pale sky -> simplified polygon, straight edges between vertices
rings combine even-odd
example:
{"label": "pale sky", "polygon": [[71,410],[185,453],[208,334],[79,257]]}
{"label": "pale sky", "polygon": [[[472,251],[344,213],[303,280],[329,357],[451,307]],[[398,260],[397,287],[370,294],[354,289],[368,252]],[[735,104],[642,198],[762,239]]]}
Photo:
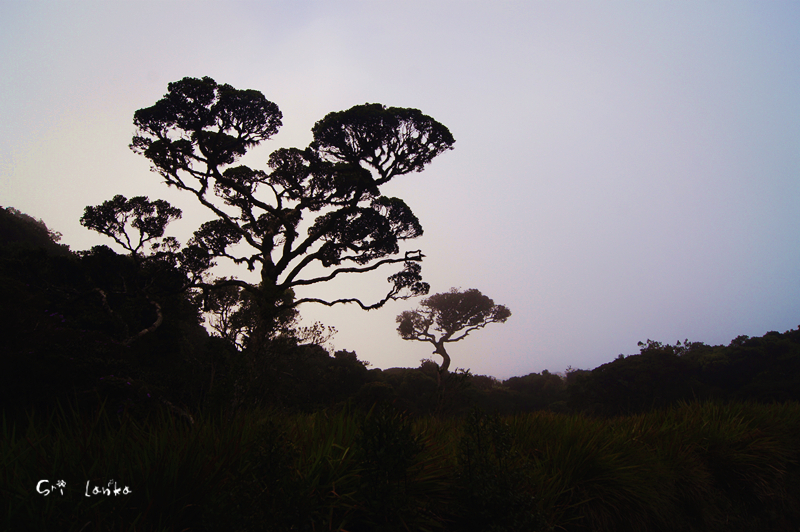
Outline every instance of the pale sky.
{"label": "pale sky", "polygon": [[[193,199],[166,188],[144,158],[129,151],[133,113],[160,100],[172,80],[207,76],[240,89],[257,89],[282,109],[284,128],[243,162],[264,170],[268,153],[279,147],[306,147],[313,124],[328,113],[367,102],[419,109],[449,127],[456,140],[455,149],[438,157],[424,172],[396,178],[384,193],[404,199],[418,217],[426,233],[406,248],[424,250],[423,276],[434,294],[454,287],[478,289],[513,312],[507,323],[492,325],[449,347],[453,365],[500,378],[571,367],[589,369],[638,350],[637,342],[652,339],[671,343],[685,339],[723,345],[739,335],[759,336],[800,326],[800,2],[612,1],[196,1],[0,1],[0,203],[42,219],[75,251],[113,242],[79,225],[84,206],[99,204],[117,194],[166,199],[185,212],[170,232],[184,242],[208,215]],[[376,367],[415,367],[432,352],[432,345],[401,340],[396,332],[395,316],[419,303],[410,299],[367,313],[355,307],[300,306],[304,319],[336,326],[335,348],[352,350]],[[318,297],[380,299],[394,270],[380,270],[375,277],[355,276],[313,290]]]}

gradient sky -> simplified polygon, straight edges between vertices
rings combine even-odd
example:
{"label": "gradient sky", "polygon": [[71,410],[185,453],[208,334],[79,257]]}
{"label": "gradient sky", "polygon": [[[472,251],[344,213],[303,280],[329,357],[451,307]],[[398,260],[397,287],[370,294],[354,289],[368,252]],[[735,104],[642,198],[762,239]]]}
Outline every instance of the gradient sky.
{"label": "gradient sky", "polygon": [[[134,112],[159,100],[171,80],[207,76],[241,89],[257,89],[282,108],[283,130],[243,161],[262,169],[269,153],[280,146],[307,146],[312,125],[327,113],[367,102],[417,108],[448,126],[456,139],[455,149],[440,156],[424,172],[395,178],[384,193],[403,198],[419,218],[426,233],[406,248],[424,251],[423,275],[435,294],[453,287],[476,288],[513,311],[509,322],[479,331],[449,348],[454,366],[501,378],[569,367],[591,369],[624,354],[638,353],[637,342],[652,339],[670,343],[687,338],[717,345],[741,335],[756,336],[796,328],[800,319],[800,2],[787,2],[381,1],[218,1],[54,2],[0,0],[0,203],[42,219],[75,251],[113,242],[82,227],[78,221],[86,205],[97,205],[119,193],[167,199],[185,214],[169,231],[184,242],[208,215],[193,199],[166,188],[144,159],[129,150]],[[355,307],[300,306],[304,319],[336,326],[335,348],[352,350],[376,367],[413,366],[432,354],[432,345],[400,340],[394,316],[418,304],[412,299],[366,313]],[[391,270],[380,270],[376,275],[351,277],[314,290],[321,297],[382,297]]]}

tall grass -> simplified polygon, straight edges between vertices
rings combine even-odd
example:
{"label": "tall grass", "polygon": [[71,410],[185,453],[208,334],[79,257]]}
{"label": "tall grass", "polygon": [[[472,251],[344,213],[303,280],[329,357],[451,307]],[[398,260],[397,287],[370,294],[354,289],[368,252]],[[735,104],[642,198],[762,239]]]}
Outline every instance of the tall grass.
{"label": "tall grass", "polygon": [[358,531],[363,530],[413,530],[426,531],[441,528],[443,521],[440,516],[450,497],[449,464],[446,448],[424,431],[416,428],[406,416],[385,405],[376,407],[366,413],[351,412],[348,408],[332,414],[318,413],[307,416],[295,416],[287,425],[287,438],[292,441],[295,455],[294,472],[303,489],[301,496],[306,505],[300,513],[313,529]]}
{"label": "tall grass", "polygon": [[651,472],[646,461],[636,459],[636,454],[625,448],[623,442],[610,437],[602,422],[578,416],[562,416],[551,414],[517,416],[511,421],[519,448],[533,464],[532,482],[538,494],[538,507],[549,527],[589,525],[601,530],[613,523],[623,521],[622,512],[627,512],[625,518],[641,529],[646,529],[648,518],[634,509],[647,507],[659,495],[650,483]]}
{"label": "tall grass", "polygon": [[[27,424],[10,426],[4,418],[2,443],[0,447],[0,480],[2,484],[7,528],[13,530],[29,529],[62,531],[123,530],[172,530],[198,526],[201,521],[201,508],[213,503],[213,494],[229,480],[229,470],[242,455],[245,445],[252,437],[252,429],[240,420],[229,423],[206,422],[193,427],[162,412],[147,420],[121,419],[108,414],[102,406],[91,417],[60,407],[47,416],[30,414]],[[41,479],[54,484],[60,479],[67,483],[62,493],[40,494],[35,488]],[[129,494],[85,496],[96,487],[108,487],[109,483],[131,489]]]}
{"label": "tall grass", "polygon": [[603,420],[576,415],[531,414],[514,417],[512,423],[518,444],[534,464],[532,481],[538,486],[539,507],[549,527],[574,530],[797,530],[792,522],[799,517],[800,492],[797,488],[797,468],[800,457],[800,442],[797,431],[800,426],[800,404],[778,405],[695,403],[637,416]]}
{"label": "tall grass", "polygon": [[[31,413],[26,422],[11,423],[4,418],[0,446],[0,485],[4,515],[3,530],[88,531],[232,530],[453,531],[492,530],[703,531],[796,530],[800,517],[800,405],[792,403],[778,405],[695,403],[641,415],[604,420],[577,415],[538,413],[499,418],[474,411],[465,418],[410,418],[388,407],[376,407],[368,412],[347,408],[310,414],[284,414],[264,409],[241,412],[233,416],[198,416],[193,426],[162,411],[145,419],[111,415],[101,408],[90,415],[61,407],[48,414]],[[112,479],[120,487],[129,486],[131,494],[85,497],[85,486],[106,486]],[[46,496],[35,491],[38,481],[67,481],[63,496],[57,491]]]}

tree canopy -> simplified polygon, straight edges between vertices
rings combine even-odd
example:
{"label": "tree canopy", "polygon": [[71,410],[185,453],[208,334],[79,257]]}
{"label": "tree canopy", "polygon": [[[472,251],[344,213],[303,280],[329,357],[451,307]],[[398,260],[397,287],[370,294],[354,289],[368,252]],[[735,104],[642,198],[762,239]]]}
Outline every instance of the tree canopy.
{"label": "tree canopy", "polygon": [[445,343],[463,340],[470,332],[484,327],[490,323],[504,323],[512,313],[504,305],[496,305],[493,300],[476,289],[460,290],[453,288],[449,292],[439,293],[424,299],[417,310],[405,311],[396,318],[398,325],[397,331],[403,339],[429,342],[435,346],[434,354],[442,356],[443,362],[439,370],[440,376],[448,371],[451,360],[444,346]]}
{"label": "tree canopy", "polygon": [[[307,301],[328,305],[355,303],[367,310],[377,308],[389,301],[427,294],[430,286],[421,280],[421,250],[401,252],[400,244],[423,234],[421,223],[402,199],[382,195],[379,187],[397,176],[422,170],[433,158],[453,147],[454,140],[448,128],[417,110],[366,104],[329,114],[313,126],[313,142],[305,149],[281,148],[271,154],[266,171],[235,163],[250,149],[276,134],[283,121],[279,107],[256,90],[239,90],[209,78],[186,78],[168,85],[168,93],[152,106],[135,112],[134,121],[137,131],[130,147],[148,159],[167,184],[189,193],[214,215],[211,220],[203,223],[180,253],[173,239],[175,260],[190,265],[182,269],[193,272],[190,286],[202,288],[208,299],[210,291],[234,286],[246,292],[258,308],[259,336],[275,325],[277,317]],[[149,210],[131,223],[139,232],[139,240],[132,240],[121,230],[143,199],[118,196],[98,207],[87,207],[83,224],[111,237],[135,255],[147,241],[162,236],[165,223],[181,215],[179,210],[165,203],[143,201]],[[313,297],[294,298],[295,288],[325,282],[344,274],[369,272],[394,263],[403,267],[387,278],[391,286],[384,297],[373,304],[346,297],[329,301]],[[260,273],[260,283],[249,283],[237,277],[213,280],[200,275],[222,257]]]}
{"label": "tree canopy", "polygon": [[[180,218],[182,214],[181,210],[172,206],[164,200],[151,201],[146,197],[141,196],[128,199],[121,195],[116,195],[113,199],[109,200],[98,206],[87,206],[80,221],[82,225],[112,238],[135,258],[142,254],[145,243],[163,237],[167,225],[172,221]],[[138,232],[138,238],[131,239],[130,233],[133,228]],[[153,242],[155,249],[158,245]]]}

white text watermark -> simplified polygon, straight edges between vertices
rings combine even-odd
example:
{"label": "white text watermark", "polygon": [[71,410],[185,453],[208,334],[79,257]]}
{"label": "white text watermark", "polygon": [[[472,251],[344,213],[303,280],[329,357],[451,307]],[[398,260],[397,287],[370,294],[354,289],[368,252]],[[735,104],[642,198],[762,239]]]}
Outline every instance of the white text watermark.
{"label": "white text watermark", "polygon": [[[133,491],[127,486],[119,486],[112,478],[105,486],[96,484],[92,486],[92,482],[87,480],[84,492],[84,497],[129,495]],[[44,496],[52,494],[59,494],[63,497],[66,486],[66,481],[59,480],[52,484],[49,480],[44,479],[39,481],[36,486],[36,491]]]}

